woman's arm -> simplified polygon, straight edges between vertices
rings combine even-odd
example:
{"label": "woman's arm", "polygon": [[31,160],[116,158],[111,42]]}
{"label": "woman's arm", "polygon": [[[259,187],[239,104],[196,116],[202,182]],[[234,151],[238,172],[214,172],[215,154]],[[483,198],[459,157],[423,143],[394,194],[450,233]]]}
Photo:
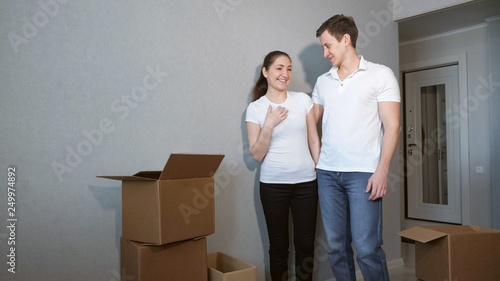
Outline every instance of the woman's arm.
{"label": "woman's arm", "polygon": [[251,122],[247,122],[247,129],[249,145],[249,149],[254,159],[258,161],[262,161],[267,153],[269,148],[273,131],[275,127],[285,119],[286,119],[288,111],[283,107],[279,106],[274,111],[270,105],[268,111],[264,125],[261,129],[259,124]]}

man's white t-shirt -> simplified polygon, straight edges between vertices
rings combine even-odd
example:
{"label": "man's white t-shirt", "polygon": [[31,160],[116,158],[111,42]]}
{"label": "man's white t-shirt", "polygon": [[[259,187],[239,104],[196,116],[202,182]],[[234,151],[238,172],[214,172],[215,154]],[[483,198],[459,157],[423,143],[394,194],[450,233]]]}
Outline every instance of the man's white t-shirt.
{"label": "man's white t-shirt", "polygon": [[287,91],[287,100],[281,104],[272,103],[265,95],[248,105],[246,115],[246,122],[251,122],[259,124],[262,129],[268,112],[269,104],[274,109],[279,106],[285,107],[288,111],[287,118],[275,127],[272,134],[270,146],[261,166],[260,181],[264,183],[273,183],[292,184],[311,181],[316,179],[315,165],[309,150],[307,132],[306,115],[312,108],[313,104],[311,98],[304,93]]}
{"label": "man's white t-shirt", "polygon": [[322,144],[320,157],[317,165],[318,169],[343,172],[375,172],[379,162],[382,144],[383,128],[378,109],[378,102],[400,102],[400,94],[398,82],[391,69],[385,66],[369,62],[360,56],[361,61],[358,69],[342,81],[338,77],[337,68],[333,67],[330,71],[322,75],[318,78],[312,94],[313,103],[323,105],[322,132]]}

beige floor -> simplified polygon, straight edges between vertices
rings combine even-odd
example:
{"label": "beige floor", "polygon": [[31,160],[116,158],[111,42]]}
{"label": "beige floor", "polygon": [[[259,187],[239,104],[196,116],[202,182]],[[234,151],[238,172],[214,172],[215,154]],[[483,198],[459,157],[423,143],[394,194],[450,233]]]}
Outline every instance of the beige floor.
{"label": "beige floor", "polygon": [[416,281],[417,279],[415,276],[415,258],[414,260],[415,254],[415,244],[402,243],[401,252],[402,257],[405,265],[394,268],[389,269],[389,273],[391,281]]}
{"label": "beige floor", "polygon": [[[403,259],[404,265],[391,268],[389,268],[389,275],[391,281],[417,281],[415,274],[415,244],[402,243],[401,250],[401,255]],[[357,281],[362,281],[363,279],[360,273],[361,272],[357,272],[358,276]]]}
{"label": "beige floor", "polygon": [[416,281],[417,279],[415,276],[415,270],[413,265],[409,265],[405,264],[405,265],[400,267],[389,270],[390,280],[393,281]]}

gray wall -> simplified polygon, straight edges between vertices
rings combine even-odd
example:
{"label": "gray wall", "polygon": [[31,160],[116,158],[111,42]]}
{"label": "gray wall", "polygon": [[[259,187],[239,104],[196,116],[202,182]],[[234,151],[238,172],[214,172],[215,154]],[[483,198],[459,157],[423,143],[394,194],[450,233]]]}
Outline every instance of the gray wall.
{"label": "gray wall", "polygon": [[500,146],[497,144],[500,144],[500,111],[498,110],[500,107],[500,91],[497,90],[500,85],[500,35],[500,16],[487,21],[488,25],[488,42],[489,66],[489,70],[492,76],[492,80],[494,81],[491,95],[490,110],[491,145],[491,170],[493,171],[491,174],[492,187],[493,221],[493,227],[500,230]]}
{"label": "gray wall", "polygon": [[[476,26],[447,34],[400,45],[400,64],[406,64],[432,60],[467,53],[467,91],[469,109],[465,112],[459,112],[461,121],[468,122],[469,128],[469,151],[470,219],[470,224],[492,228],[492,175],[498,174],[498,170],[493,170],[490,145],[490,126],[494,127],[498,120],[490,119],[490,105],[493,95],[496,95],[493,81],[497,81],[489,70],[488,41],[488,32],[486,24]],[[475,170],[476,165],[484,167],[484,173],[478,174]],[[495,147],[492,142],[491,147]]]}
{"label": "gray wall", "polygon": [[[1,103],[0,142],[2,147],[0,181],[3,185],[0,203],[0,223],[7,225],[7,168],[16,166],[16,274],[7,273],[8,238],[10,234],[5,226],[0,228],[0,280],[119,280],[119,241],[121,234],[121,183],[97,178],[96,175],[127,175],[142,170],[160,170],[171,152],[220,153],[227,155],[216,176],[216,233],[208,237],[208,250],[223,252],[257,265],[259,280],[265,280],[268,268],[266,229],[255,183],[258,176],[258,166],[248,152],[244,119],[245,110],[264,55],[277,48],[291,54],[294,67],[294,77],[289,89],[310,93],[317,77],[330,68],[315,37],[315,30],[326,19],[337,12],[354,16],[361,31],[359,50],[367,59],[387,65],[398,73],[397,25],[391,22],[390,7],[387,0],[366,1],[363,5],[349,1],[255,1],[233,0],[195,1],[79,1],[57,0],[27,1],[2,1],[0,12],[0,66]],[[398,184],[391,184],[385,203],[385,246],[389,262],[400,258],[399,238],[393,234],[400,230]],[[325,254],[323,229],[319,225],[316,280],[332,279]],[[397,158],[392,165],[392,173],[397,174]]]}

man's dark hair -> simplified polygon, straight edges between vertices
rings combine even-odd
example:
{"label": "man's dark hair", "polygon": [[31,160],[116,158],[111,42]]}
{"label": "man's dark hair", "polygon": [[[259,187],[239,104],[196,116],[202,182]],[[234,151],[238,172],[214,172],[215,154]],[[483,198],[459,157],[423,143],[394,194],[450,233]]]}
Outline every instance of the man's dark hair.
{"label": "man's dark hair", "polygon": [[334,16],[330,18],[321,25],[316,32],[316,37],[320,37],[324,32],[324,31],[328,31],[329,34],[337,39],[339,42],[345,34],[349,34],[353,47],[356,48],[356,43],[358,35],[358,30],[355,23],[354,18],[340,14]]}

